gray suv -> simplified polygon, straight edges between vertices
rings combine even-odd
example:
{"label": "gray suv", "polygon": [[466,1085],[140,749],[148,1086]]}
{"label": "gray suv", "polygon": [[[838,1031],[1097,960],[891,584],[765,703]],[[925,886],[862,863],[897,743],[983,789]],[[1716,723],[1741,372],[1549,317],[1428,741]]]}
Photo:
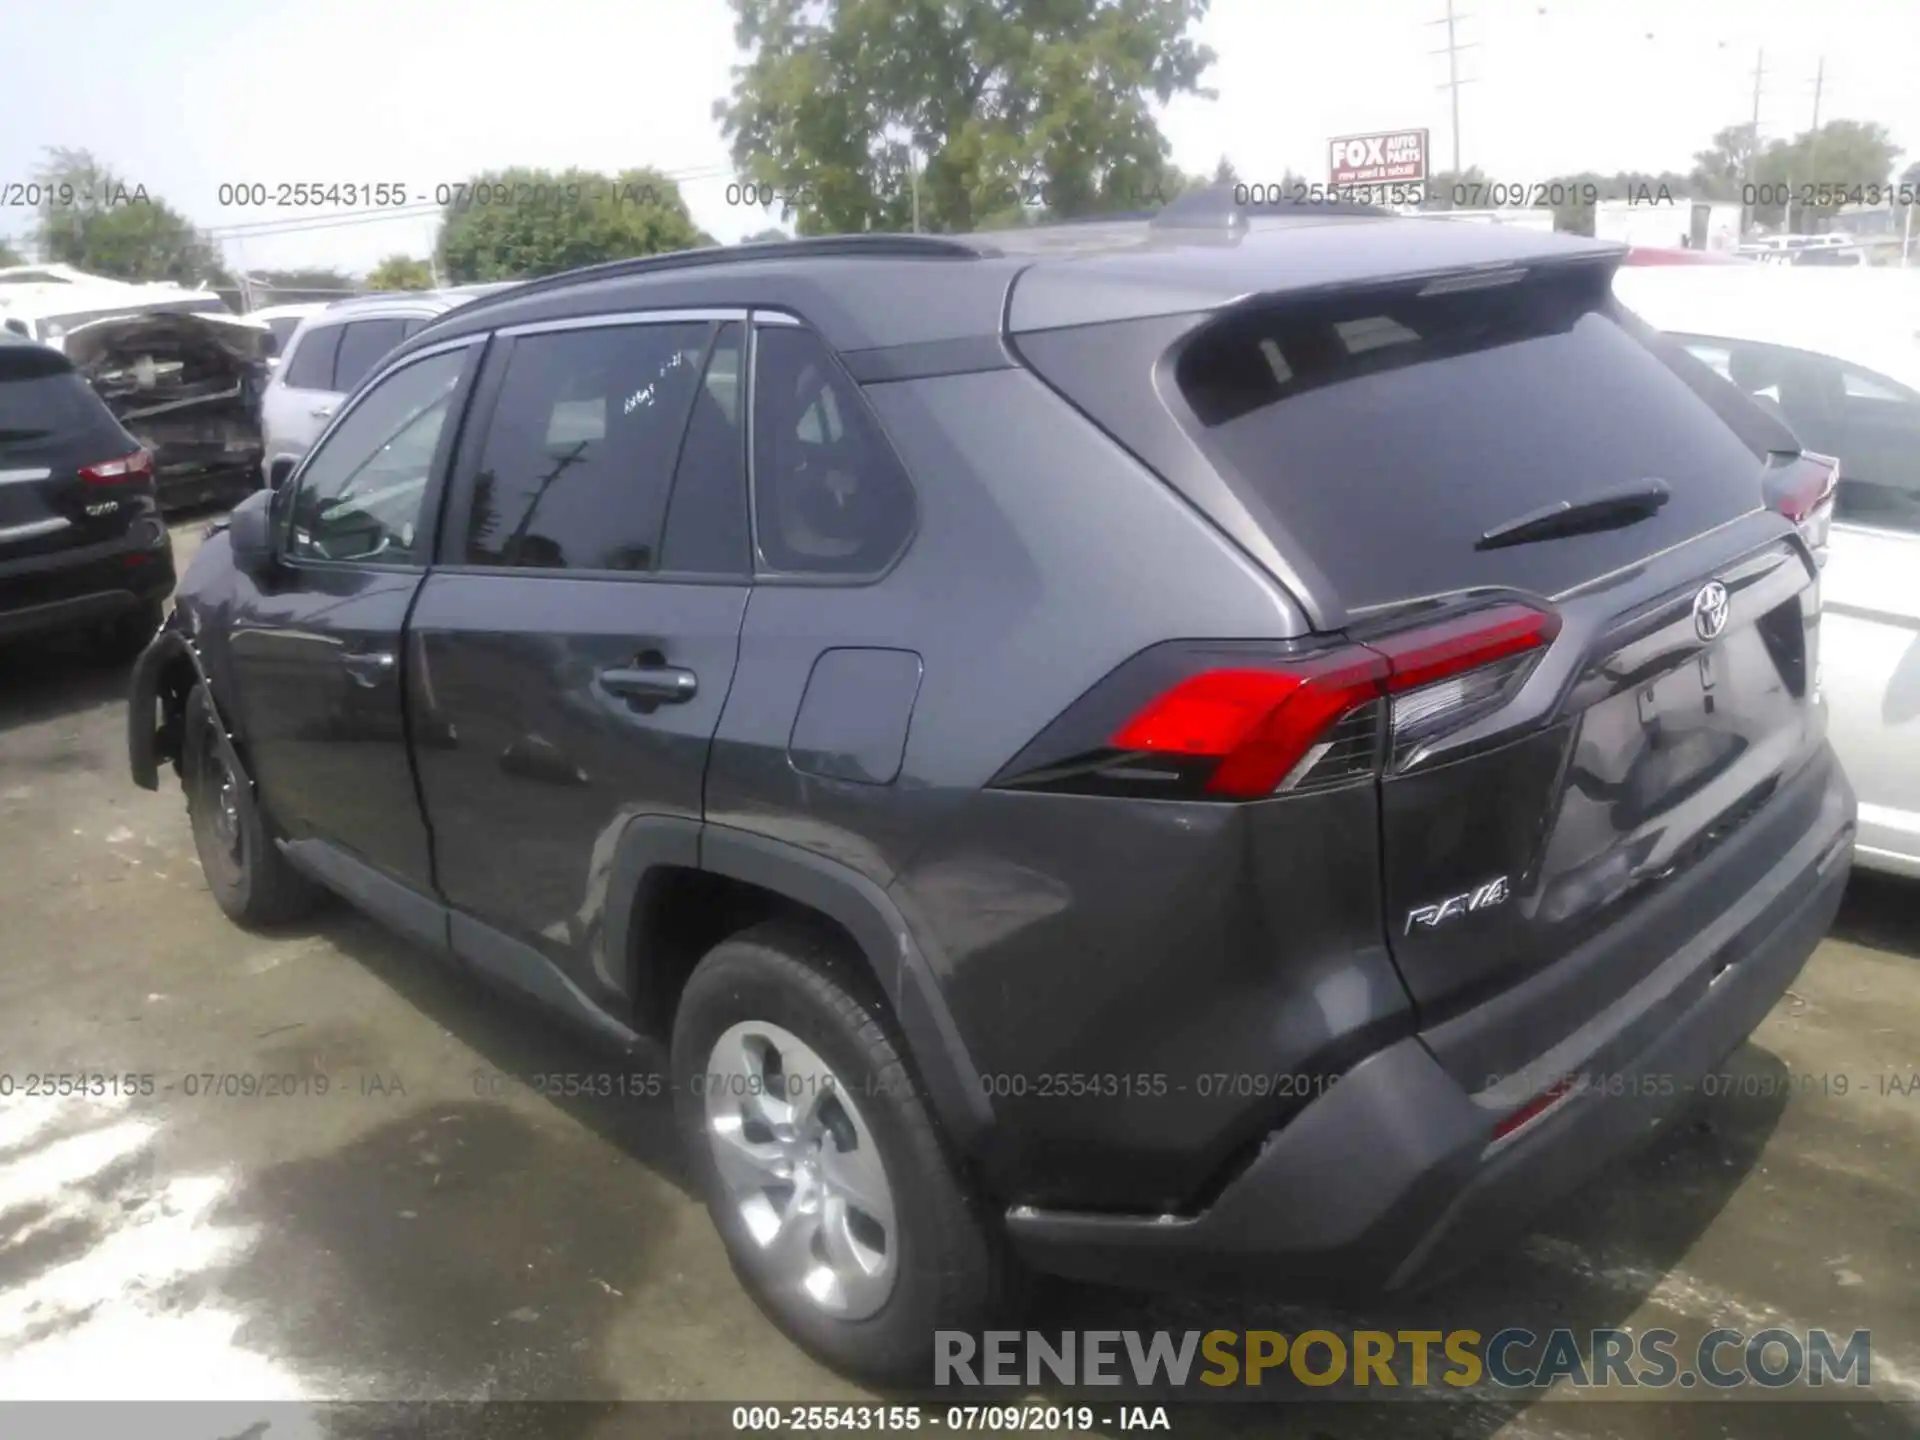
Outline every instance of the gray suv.
{"label": "gray suv", "polygon": [[1661,1124],[1776,1003],[1832,919],[1849,869],[1855,800],[1828,746],[1818,688],[1818,557],[1834,474],[1722,378],[1619,308],[1609,289],[1621,248],[1573,237],[1306,206],[1250,215],[1204,193],[1154,219],[964,238],[862,235],[656,256],[541,279],[452,310],[379,363],[284,488],[252,496],[201,549],[131,687],[130,764],[139,785],[176,766],[213,896],[241,924],[290,920],[324,887],[508,991],[665,1064],[604,1077],[637,1103],[672,1103],[711,1214],[746,1286],[794,1337],[852,1373],[926,1380],[935,1330],[980,1327],[1022,1266],[1123,1284],[1262,1275],[1289,1289],[1398,1287],[1443,1276]]}

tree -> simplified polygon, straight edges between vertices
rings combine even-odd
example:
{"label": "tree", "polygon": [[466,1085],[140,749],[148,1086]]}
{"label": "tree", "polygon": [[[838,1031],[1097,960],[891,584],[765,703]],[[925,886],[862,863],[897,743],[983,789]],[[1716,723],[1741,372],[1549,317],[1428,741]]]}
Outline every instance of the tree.
{"label": "tree", "polygon": [[1902,172],[1900,178],[1900,184],[1907,187],[1920,188],[1920,161],[1915,161]]}
{"label": "tree", "polygon": [[558,172],[518,168],[481,173],[455,188],[453,199],[444,207],[438,249],[441,270],[452,283],[531,278],[594,263],[687,248],[713,241],[694,225],[676,183],[652,168],[629,169],[612,176],[578,169]]}
{"label": "tree", "polygon": [[740,243],[747,244],[785,241],[792,238],[788,233],[776,227],[769,227],[744,237]]}
{"label": "tree", "polygon": [[4,239],[0,239],[0,267],[20,265],[26,263],[23,257]]}
{"label": "tree", "polygon": [[1757,224],[1780,225],[1790,219],[1795,230],[1812,231],[1849,201],[1846,192],[1860,187],[1887,185],[1899,150],[1884,127],[1875,123],[1841,119],[1823,124],[1818,131],[1804,131],[1789,141],[1775,139],[1762,150],[1756,165],[1752,213]]}
{"label": "tree", "polygon": [[1228,158],[1222,154],[1211,177],[1211,184],[1218,185],[1233,186],[1241,183],[1239,174]]}
{"label": "tree", "polygon": [[1428,211],[1449,211],[1455,209],[1478,209],[1493,208],[1493,191],[1487,176],[1475,165],[1460,171],[1443,170],[1432,174],[1426,185],[1425,197],[1419,208]]}
{"label": "tree", "polygon": [[426,290],[432,288],[434,283],[433,271],[427,261],[400,254],[394,254],[385,258],[367,276],[367,285],[374,291]]}
{"label": "tree", "polygon": [[1693,197],[1700,200],[1737,201],[1741,200],[1743,184],[1748,180],[1748,162],[1752,151],[1755,132],[1752,124],[1739,124],[1724,128],[1715,134],[1709,148],[1694,154],[1695,163],[1689,179]]}
{"label": "tree", "polygon": [[250,277],[258,286],[278,291],[336,291],[350,294],[359,288],[351,276],[330,268],[320,267],[250,272]]}
{"label": "tree", "polygon": [[742,175],[782,196],[782,215],[804,234],[909,229],[914,211],[913,167],[918,163],[920,227],[935,232],[966,232],[999,218],[1040,209],[1059,217],[1156,208],[1179,180],[1151,106],[1181,94],[1208,94],[1198,84],[1214,53],[1186,37],[1211,0],[1088,0],[1043,4],[1019,0],[732,0],[744,63],[736,66],[731,94],[713,107]]}
{"label": "tree", "polygon": [[185,285],[233,283],[211,238],[141,186],[129,184],[85,150],[50,148],[35,178],[45,189],[33,237],[45,260],[120,279],[140,281],[166,280]]}

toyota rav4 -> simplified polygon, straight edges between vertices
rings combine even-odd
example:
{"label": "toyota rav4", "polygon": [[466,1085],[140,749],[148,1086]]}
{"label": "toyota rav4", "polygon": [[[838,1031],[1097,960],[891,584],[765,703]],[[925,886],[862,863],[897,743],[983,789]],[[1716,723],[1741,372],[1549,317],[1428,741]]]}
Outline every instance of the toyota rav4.
{"label": "toyota rav4", "polygon": [[708,1206],[743,1282],[792,1335],[838,1366],[873,1377],[923,1374],[936,1329],[979,1325],[1023,1268],[1143,1285],[1262,1273],[1278,1287],[1403,1287],[1442,1276],[1651,1130],[1773,1007],[1832,919],[1848,872],[1855,801],[1828,747],[1819,690],[1819,564],[1835,468],[1609,294],[1619,248],[1578,238],[1315,206],[1250,215],[1208,192],[1156,217],[970,238],[858,235],[652,257],[531,281],[448,312],[378,363],[283,488],[253,495],[199,551],[131,692],[131,770],[147,788],[173,763],[214,898],[243,925],[291,920],[324,886],[445,956],[623,1046],[665,1046],[674,1105]]}

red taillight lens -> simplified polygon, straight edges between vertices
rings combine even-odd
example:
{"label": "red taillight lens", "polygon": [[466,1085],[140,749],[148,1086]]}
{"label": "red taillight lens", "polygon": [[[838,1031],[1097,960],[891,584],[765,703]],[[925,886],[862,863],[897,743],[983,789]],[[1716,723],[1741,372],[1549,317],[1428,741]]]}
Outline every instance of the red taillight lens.
{"label": "red taillight lens", "polygon": [[1205,789],[1212,793],[1246,798],[1273,793],[1339,718],[1381,695],[1389,673],[1386,660],[1356,646],[1282,670],[1214,670],[1191,676],[1148,704],[1114,735],[1111,745],[1118,750],[1219,759]]}
{"label": "red taillight lens", "polygon": [[83,482],[94,484],[136,484],[151,481],[153,474],[152,455],[144,448],[129,455],[93,465],[80,467],[79,474]]}
{"label": "red taillight lens", "polygon": [[1308,783],[1323,784],[1378,773],[1381,735],[1373,702],[1390,698],[1389,753],[1396,765],[1408,759],[1417,747],[1500,704],[1558,629],[1557,616],[1509,603],[1271,667],[1216,668],[1184,678],[1139,709],[1111,737],[1115,752],[1217,760],[1204,791],[1232,798],[1255,798]]}
{"label": "red taillight lens", "polygon": [[1553,1108],[1575,1091],[1580,1077],[1568,1075],[1558,1080],[1496,1123],[1491,1139],[1498,1141],[1521,1129]]}
{"label": "red taillight lens", "polygon": [[1775,498],[1775,508],[1796,526],[1812,551],[1817,563],[1824,564],[1840,475],[1840,461],[1834,457],[1802,451],[1800,474]]}

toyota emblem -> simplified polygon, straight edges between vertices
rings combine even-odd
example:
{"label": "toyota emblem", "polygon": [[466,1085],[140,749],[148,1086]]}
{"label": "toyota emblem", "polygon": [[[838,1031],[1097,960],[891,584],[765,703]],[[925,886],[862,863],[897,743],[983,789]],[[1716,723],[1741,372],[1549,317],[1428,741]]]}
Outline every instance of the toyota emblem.
{"label": "toyota emblem", "polygon": [[1694,628],[1699,638],[1704,641],[1711,641],[1720,635],[1726,626],[1729,613],[1729,595],[1724,583],[1713,581],[1704,586],[1695,596],[1692,608]]}

